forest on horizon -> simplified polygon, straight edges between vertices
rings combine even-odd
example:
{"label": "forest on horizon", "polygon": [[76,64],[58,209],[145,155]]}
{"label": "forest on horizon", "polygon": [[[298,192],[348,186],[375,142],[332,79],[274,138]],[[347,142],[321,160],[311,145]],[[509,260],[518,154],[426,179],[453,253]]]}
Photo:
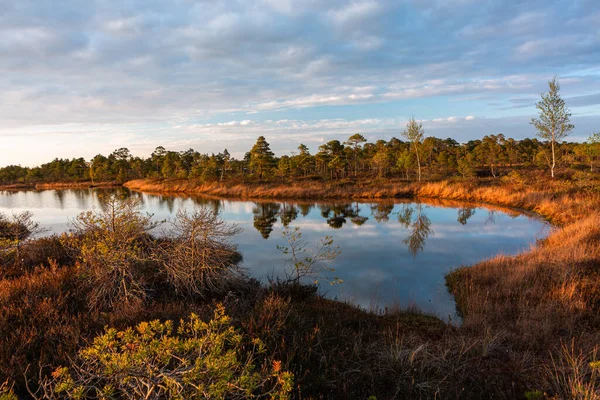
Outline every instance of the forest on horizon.
{"label": "forest on horizon", "polygon": [[[157,147],[148,158],[134,157],[127,148],[119,148],[107,156],[100,154],[87,161],[83,158],[57,159],[33,168],[13,165],[0,168],[0,184],[88,181],[115,181],[122,183],[134,179],[198,179],[204,182],[259,180],[270,180],[313,177],[327,179],[340,179],[356,177],[392,177],[408,179],[416,178],[420,168],[428,179],[439,179],[455,176],[498,176],[500,170],[511,168],[548,169],[551,159],[549,143],[536,138],[519,140],[507,138],[502,134],[487,135],[479,139],[460,144],[452,138],[442,139],[430,136],[418,141],[401,140],[394,137],[388,141],[380,139],[373,143],[367,141],[363,135],[356,133],[343,142],[332,140],[320,146],[316,154],[311,154],[307,146],[301,143],[293,154],[276,157],[264,137],[260,136],[250,151],[241,159],[234,159],[226,149],[216,154],[203,154],[191,148],[185,151],[170,151],[161,146]],[[594,134],[584,143],[564,142],[557,146],[557,166],[593,170],[600,157],[600,134]]]}

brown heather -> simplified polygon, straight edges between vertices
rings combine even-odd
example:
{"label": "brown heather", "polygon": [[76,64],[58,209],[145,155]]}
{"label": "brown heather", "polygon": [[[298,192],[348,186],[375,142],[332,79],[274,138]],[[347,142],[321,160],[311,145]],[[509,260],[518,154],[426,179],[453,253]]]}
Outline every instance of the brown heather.
{"label": "brown heather", "polygon": [[[510,175],[500,179],[452,180],[419,184],[399,181],[347,182],[325,183],[311,181],[292,184],[196,185],[191,181],[131,181],[125,185],[134,190],[251,198],[355,198],[376,199],[419,196],[425,200],[442,199],[478,202],[517,208],[534,212],[556,225],[551,234],[527,252],[514,257],[500,255],[473,266],[460,268],[447,275],[448,286],[456,298],[464,324],[451,336],[467,341],[481,341],[485,347],[495,348],[496,359],[485,349],[481,355],[487,359],[486,365],[499,375],[486,377],[490,386],[483,393],[494,393],[494,397],[510,398],[524,395],[525,390],[541,389],[560,397],[600,398],[599,392],[572,394],[578,391],[573,385],[584,387],[583,377],[591,377],[588,364],[579,362],[589,371],[567,371],[573,364],[554,362],[556,358],[584,360],[600,346],[600,180],[551,180],[540,174],[532,173],[526,176]],[[568,390],[550,377],[562,374],[582,377],[578,382],[572,381]],[[571,353],[565,353],[565,344],[572,342]],[[509,384],[510,379],[513,389],[492,386]],[[515,384],[520,389],[513,392]],[[440,345],[428,342],[428,346]]]}
{"label": "brown heather", "polygon": [[125,185],[131,189],[159,193],[202,194],[248,198],[360,198],[379,199],[415,196],[449,206],[445,199],[486,203],[536,212],[556,225],[551,234],[528,251],[513,257],[500,255],[473,266],[460,268],[447,275],[448,286],[455,297],[464,322],[457,328],[414,310],[390,311],[380,315],[359,310],[353,306],[320,298],[311,287],[276,283],[264,288],[256,283],[247,285],[242,291],[200,300],[170,297],[165,294],[142,304],[134,304],[100,314],[90,313],[76,281],[76,267],[46,266],[0,282],[0,381],[11,379],[20,393],[25,393],[23,373],[29,363],[29,385],[36,387],[38,362],[56,367],[99,333],[103,324],[122,328],[151,318],[176,319],[197,312],[202,318],[211,315],[217,301],[222,303],[241,331],[263,340],[271,357],[294,374],[294,398],[311,398],[416,398],[515,399],[569,398],[600,399],[598,348],[600,341],[600,180],[591,176],[586,180],[549,179],[533,173],[496,179],[453,180],[418,184],[399,181],[342,182],[330,183],[311,181],[288,184],[250,184],[204,185],[189,181],[130,181]]}

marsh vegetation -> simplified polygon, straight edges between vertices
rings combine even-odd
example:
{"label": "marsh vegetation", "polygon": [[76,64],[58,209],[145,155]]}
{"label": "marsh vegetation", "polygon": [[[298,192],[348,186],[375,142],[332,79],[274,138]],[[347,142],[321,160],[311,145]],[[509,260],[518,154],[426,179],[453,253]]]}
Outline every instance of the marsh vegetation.
{"label": "marsh vegetation", "polygon": [[[360,135],[324,144],[314,156],[301,144],[298,154],[276,158],[262,136],[244,160],[235,160],[226,152],[210,156],[191,151],[176,153],[158,147],[149,159],[134,158],[123,148],[108,157],[96,156],[91,164],[61,160],[37,168],[6,167],[0,172],[1,183],[17,185],[60,180],[116,180],[138,190],[271,198],[434,198],[491,203],[532,211],[551,221],[556,228],[527,251],[514,256],[500,255],[450,272],[445,278],[463,321],[459,327],[413,309],[387,309],[377,313],[323,297],[314,286],[298,278],[326,271],[337,252],[328,238],[309,255],[300,250],[312,247],[293,231],[288,231],[289,279],[261,283],[238,270],[239,256],[234,237],[238,229],[207,209],[177,214],[168,235],[156,235],[156,222],[140,211],[133,200],[108,198],[103,209],[80,214],[68,235],[34,238],[37,227],[28,213],[0,217],[0,380],[4,397],[109,398],[175,396],[225,398],[247,397],[344,398],[562,398],[595,399],[600,398],[600,178],[594,170],[598,146],[595,134],[584,144],[560,143],[570,129],[569,113],[552,84],[540,103],[540,119],[532,121],[545,143],[532,139],[515,141],[498,134],[464,144],[424,136],[417,121],[407,128],[407,143],[396,139],[369,144]],[[411,233],[404,244],[416,254],[423,248],[424,239],[435,231],[425,210],[419,206],[398,210],[397,219]],[[268,238],[278,216],[284,226],[294,220],[295,210],[259,201],[253,210],[253,228]],[[329,227],[366,223],[349,200],[321,212]],[[474,212],[466,205],[458,210],[457,223],[464,224]],[[385,205],[373,208],[372,218],[384,220],[391,215]]]}

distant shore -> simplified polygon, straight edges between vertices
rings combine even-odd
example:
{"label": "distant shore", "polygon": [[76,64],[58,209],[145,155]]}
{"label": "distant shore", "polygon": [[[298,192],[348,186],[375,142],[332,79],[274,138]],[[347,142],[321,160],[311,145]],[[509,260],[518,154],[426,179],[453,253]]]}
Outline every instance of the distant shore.
{"label": "distant shore", "polygon": [[0,185],[0,190],[41,190],[64,189],[72,189],[95,188],[102,188],[119,187],[123,185],[115,181],[96,182],[92,183],[91,181],[84,181],[80,182],[62,182],[40,183],[14,184],[4,185]]}

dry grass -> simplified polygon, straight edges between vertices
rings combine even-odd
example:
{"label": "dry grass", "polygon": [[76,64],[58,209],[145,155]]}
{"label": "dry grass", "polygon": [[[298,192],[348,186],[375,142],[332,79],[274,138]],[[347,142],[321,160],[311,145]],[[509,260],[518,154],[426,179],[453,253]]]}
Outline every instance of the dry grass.
{"label": "dry grass", "polygon": [[476,329],[486,326],[506,330],[519,339],[527,337],[527,344],[537,344],[541,348],[547,348],[548,341],[553,341],[557,335],[578,333],[587,326],[599,327],[600,285],[599,273],[600,247],[598,243],[600,232],[600,214],[594,214],[576,224],[569,225],[559,230],[530,251],[515,257],[498,256],[471,267],[458,269],[448,276],[448,281],[464,317],[463,329]]}
{"label": "dry grass", "polygon": [[71,267],[60,268],[54,265],[49,268],[25,274],[18,278],[10,280],[6,279],[0,281],[0,380],[10,379],[22,388],[25,371],[36,377],[39,367],[47,364],[65,363],[74,352],[84,332],[89,329],[89,317],[84,313],[79,314],[79,310],[83,311],[82,304],[78,300],[75,269]]}
{"label": "dry grass", "polygon": [[[526,392],[569,398],[596,399],[600,397],[596,365],[600,335],[600,186],[598,181],[547,180],[534,175],[517,180],[484,179],[431,182],[421,184],[401,182],[346,182],[328,183],[310,181],[288,185],[273,184],[199,185],[189,181],[158,182],[134,181],[126,185],[133,189],[155,192],[194,193],[251,198],[388,198],[418,196],[443,206],[457,205],[451,201],[483,202],[533,211],[550,220],[557,226],[550,235],[525,253],[513,257],[499,256],[449,274],[448,282],[463,315],[463,325],[457,329],[431,317],[410,310],[380,315],[364,312],[350,305],[323,299],[303,286],[276,284],[266,288],[250,284],[241,293],[230,293],[219,299],[242,330],[264,340],[273,356],[296,376],[295,398],[366,398],[372,394],[380,398],[523,398]],[[0,348],[9,349],[0,354],[0,381],[11,377],[22,388],[21,373],[28,364],[39,360],[59,364],[78,346],[90,340],[104,324],[123,328],[153,318],[176,319],[193,311],[209,317],[217,299],[198,301],[175,298],[165,291],[149,303],[99,314],[89,313],[73,267],[59,268],[47,267],[0,282]]]}
{"label": "dry grass", "polygon": [[122,185],[115,181],[105,181],[99,182],[83,181],[81,182],[65,182],[43,183],[35,184],[35,189],[39,190],[60,189],[66,189],[89,188],[94,187],[99,188],[103,188],[118,187]]}
{"label": "dry grass", "polygon": [[19,190],[36,190],[69,189],[81,189],[94,187],[101,188],[119,187],[121,184],[115,181],[105,181],[92,183],[91,181],[69,181],[67,182],[35,183],[14,184],[6,185],[0,185],[0,190],[12,191]]}
{"label": "dry grass", "polygon": [[550,180],[537,174],[532,174],[515,183],[508,180],[493,179],[451,180],[420,183],[397,180],[337,181],[315,181],[309,180],[280,183],[260,183],[256,182],[223,184],[217,183],[205,184],[192,180],[133,180],[124,184],[128,189],[150,193],[196,194],[247,199],[376,199],[417,197],[479,202],[518,208],[532,211],[549,219],[556,224],[564,224],[573,221],[598,209],[600,194],[598,183],[557,180]]}
{"label": "dry grass", "polygon": [[[415,369],[422,380],[416,387],[402,380],[400,371],[396,375],[403,388],[414,387],[408,392],[397,391],[397,396],[439,396],[440,392],[422,389],[433,385],[448,396],[459,384],[467,385],[465,391],[453,393],[452,397],[482,397],[509,398],[522,397],[526,391],[541,389],[550,395],[567,396],[578,392],[578,398],[599,398],[598,387],[583,382],[580,369],[561,367],[558,375],[557,360],[565,359],[564,343],[573,343],[570,354],[591,355],[600,340],[600,182],[596,180],[551,180],[534,173],[519,178],[455,180],[418,184],[398,181],[376,182],[319,182],[311,181],[289,184],[198,185],[188,181],[161,182],[135,181],[126,184],[130,189],[155,192],[189,193],[248,198],[361,198],[378,199],[416,196],[425,199],[444,199],[492,204],[532,211],[552,222],[556,227],[550,235],[528,251],[515,257],[499,256],[471,267],[458,269],[447,277],[448,284],[457,301],[464,323],[457,331],[445,334],[442,339],[424,340],[425,334],[421,331],[416,338],[404,335],[377,343],[385,347],[382,365],[393,370],[399,365]],[[395,355],[389,351],[399,341],[403,350]],[[383,375],[364,367],[362,373],[373,373],[381,380]],[[443,377],[436,368],[451,370]]]}
{"label": "dry grass", "polygon": [[168,193],[201,194],[224,197],[233,197],[247,199],[313,199],[320,198],[324,199],[343,198],[382,198],[405,197],[412,195],[411,186],[401,181],[388,182],[379,186],[371,181],[313,181],[307,180],[282,183],[261,183],[257,182],[237,183],[212,183],[206,184],[193,180],[158,180],[142,179],[127,182],[123,185],[129,189],[151,193]]}

